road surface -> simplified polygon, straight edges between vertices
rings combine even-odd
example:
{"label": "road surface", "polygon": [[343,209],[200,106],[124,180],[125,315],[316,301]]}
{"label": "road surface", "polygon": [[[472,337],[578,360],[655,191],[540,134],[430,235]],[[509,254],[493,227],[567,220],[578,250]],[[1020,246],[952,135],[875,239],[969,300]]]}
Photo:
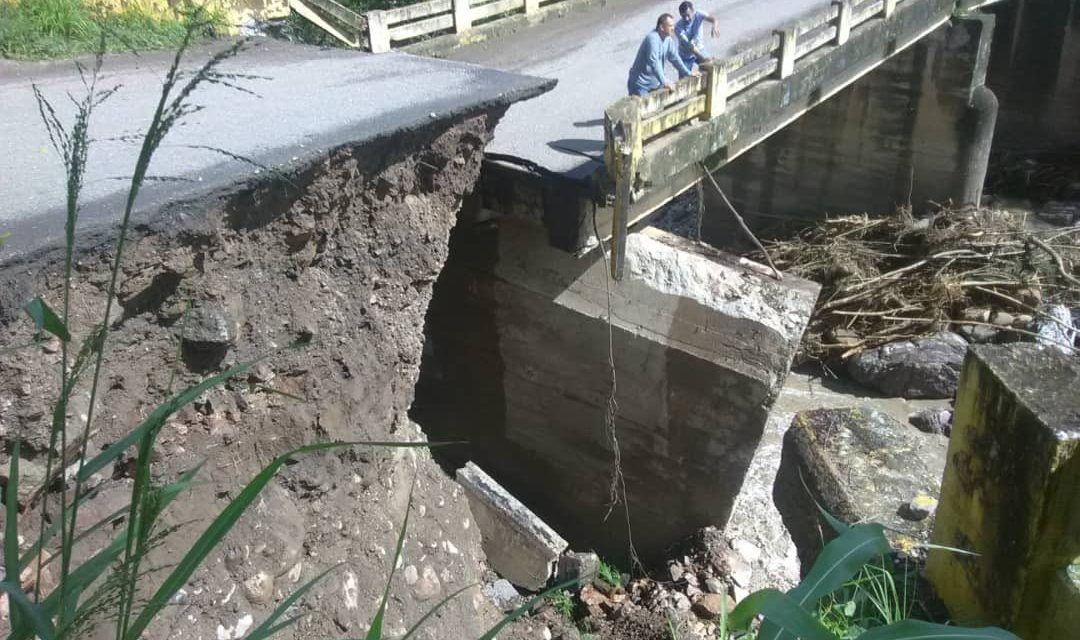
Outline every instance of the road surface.
{"label": "road surface", "polygon": [[[271,167],[303,162],[327,149],[384,135],[489,103],[505,103],[539,94],[551,82],[466,64],[394,53],[376,56],[347,50],[302,46],[274,40],[261,40],[224,66],[231,72],[256,74],[266,79],[238,81],[259,95],[248,95],[221,86],[205,85],[196,92],[193,102],[207,107],[171,132],[154,158],[150,174],[185,180],[147,183],[139,202],[141,212],[156,212],[163,204],[196,198],[251,176],[254,167],[210,151],[190,149],[183,145],[212,145]],[[0,61],[0,232],[11,231],[12,237],[0,251],[0,262],[63,237],[65,178],[60,159],[51,147],[30,85],[36,82],[68,123],[74,111],[65,93],[81,96],[83,89],[73,62],[32,63]],[[95,112],[89,133],[96,141],[91,147],[84,191],[80,228],[118,219],[139,146],[114,139],[143,131],[151,118],[172,53],[161,52],[135,58],[127,54],[107,57],[102,85],[122,85],[118,92]],[[192,65],[204,61],[209,52],[227,45],[220,43],[191,52]]]}
{"label": "road surface", "polygon": [[[496,136],[488,151],[524,158],[550,170],[575,178],[585,178],[603,162],[603,109],[625,95],[628,70],[642,40],[662,12],[676,13],[678,0],[660,3],[649,0],[623,0],[544,22],[511,35],[460,49],[447,56],[451,59],[475,63],[505,71],[557,79],[556,89],[538,98],[514,105],[496,130]],[[707,51],[714,56],[726,54],[735,44],[756,37],[820,7],[829,5],[831,0],[705,0],[695,5],[719,19],[721,34],[715,40],[707,35]],[[677,75],[669,65],[668,78],[675,79]]]}

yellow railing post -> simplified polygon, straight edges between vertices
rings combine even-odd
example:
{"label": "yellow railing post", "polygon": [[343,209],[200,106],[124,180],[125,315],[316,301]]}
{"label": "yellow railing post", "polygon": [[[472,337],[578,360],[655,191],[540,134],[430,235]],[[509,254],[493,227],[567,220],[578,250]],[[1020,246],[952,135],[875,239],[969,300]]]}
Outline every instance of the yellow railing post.
{"label": "yellow railing post", "polygon": [[454,27],[455,33],[461,33],[470,29],[472,25],[471,18],[471,0],[451,0],[454,22]]}
{"label": "yellow railing post", "polygon": [[605,113],[605,118],[610,124],[606,134],[610,136],[610,154],[614,163],[615,203],[612,225],[610,252],[610,267],[612,278],[617,281],[621,280],[624,272],[630,208],[632,203],[634,183],[638,164],[642,154],[640,103],[638,98],[631,98],[624,101],[623,107],[615,118],[609,118]]}
{"label": "yellow railing post", "polygon": [[890,18],[895,12],[897,0],[884,0],[883,5],[883,15],[885,19]]}
{"label": "yellow railing post", "polygon": [[382,53],[391,51],[391,42],[389,30],[384,11],[380,10],[376,10],[365,13],[367,21],[370,48],[372,53]]}
{"label": "yellow railing post", "polygon": [[706,107],[705,114],[707,119],[711,119],[720,115],[726,111],[727,87],[727,66],[725,60],[714,60],[702,65],[702,70],[706,77],[705,91],[706,95]]}
{"label": "yellow railing post", "polygon": [[525,15],[533,15],[539,12],[539,8],[540,0],[525,0]]}
{"label": "yellow railing post", "polygon": [[850,36],[852,17],[852,4],[851,0],[834,0],[833,4],[839,6],[839,11],[837,21],[837,32],[835,42],[836,45],[842,45],[846,43]]}
{"label": "yellow railing post", "polygon": [[786,78],[793,73],[796,54],[797,38],[797,33],[794,26],[790,26],[777,32],[781,39],[779,53],[779,61],[777,77],[781,79]]}

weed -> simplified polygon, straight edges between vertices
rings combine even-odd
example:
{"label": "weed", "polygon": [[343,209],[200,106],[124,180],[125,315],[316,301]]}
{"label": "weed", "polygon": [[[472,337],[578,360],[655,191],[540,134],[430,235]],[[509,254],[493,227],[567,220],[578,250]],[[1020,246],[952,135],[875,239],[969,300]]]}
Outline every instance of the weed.
{"label": "weed", "polygon": [[621,573],[617,567],[611,564],[604,562],[601,558],[598,567],[597,577],[612,588],[618,587],[622,585],[622,578]]}
{"label": "weed", "polygon": [[567,591],[560,590],[548,596],[547,600],[554,610],[565,620],[572,622],[574,617],[575,606],[572,595]]}

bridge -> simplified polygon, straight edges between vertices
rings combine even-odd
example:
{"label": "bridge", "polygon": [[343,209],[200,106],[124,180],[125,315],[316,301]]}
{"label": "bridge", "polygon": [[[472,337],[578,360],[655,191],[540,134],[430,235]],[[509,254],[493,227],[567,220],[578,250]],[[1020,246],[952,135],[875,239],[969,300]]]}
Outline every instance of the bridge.
{"label": "bridge", "polygon": [[[623,96],[627,67],[658,12],[656,3],[632,0],[606,6],[585,0],[486,2],[514,14],[503,18],[489,6],[482,22],[451,0],[439,0],[395,13],[355,18],[338,33],[353,43],[372,47],[371,24],[386,26],[380,47],[404,45],[425,52],[449,42],[448,61],[393,53],[373,55],[264,43],[230,69],[274,78],[254,96],[208,93],[216,108],[200,114],[153,167],[156,173],[184,178],[147,187],[147,208],[201,196],[253,171],[249,165],[190,153],[227,139],[238,154],[290,171],[325,163],[328,151],[350,142],[386,145],[432,123],[453,122],[485,108],[503,117],[485,151],[480,188],[463,207],[426,321],[425,357],[415,406],[417,419],[433,439],[468,440],[476,460],[567,534],[615,554],[627,548],[622,528],[597,525],[608,506],[611,445],[604,430],[614,368],[618,376],[618,431],[639,552],[655,552],[703,524],[726,522],[816,298],[815,285],[790,277],[781,282],[741,268],[708,247],[645,228],[653,212],[711,172],[736,203],[804,205],[809,214],[933,199],[975,200],[985,167],[995,103],[984,86],[992,17],[971,12],[979,3],[941,0],[780,1],[703,0],[699,7],[721,17],[722,38],[709,44],[716,59],[671,92],[631,99]],[[0,108],[13,116],[0,125],[18,145],[0,161],[0,188],[10,201],[0,220],[19,243],[55,224],[57,172],[37,120],[27,83],[1,77]],[[94,135],[115,139],[137,124],[155,89],[147,79],[167,63],[153,56],[113,77],[137,89],[105,106],[108,125]],[[100,173],[88,176],[83,220],[105,219],[123,193],[117,181],[135,151],[103,144]],[[42,64],[35,78],[56,92],[79,87],[78,80]],[[612,265],[601,262],[596,238],[614,247]],[[153,229],[183,222],[198,202]],[[440,13],[388,22],[426,8]]]}
{"label": "bridge", "polygon": [[[936,173],[961,171],[965,177],[929,195],[939,200],[975,201],[979,195],[993,123],[993,97],[981,89],[993,24],[982,16],[966,27],[956,26],[959,18],[997,0],[788,0],[765,3],[752,0],[703,1],[697,7],[719,18],[722,36],[708,45],[715,59],[702,66],[702,75],[677,82],[674,92],[657,92],[643,99],[623,97],[627,69],[639,43],[660,10],[655,3],[635,0],[613,4],[568,0],[541,3],[534,0],[435,0],[399,9],[371,12],[353,20],[353,42],[377,52],[400,46],[422,52],[445,50],[451,59],[558,80],[558,86],[546,95],[514,106],[499,127],[486,161],[484,208],[544,220],[554,245],[577,253],[601,241],[612,241],[612,273],[622,276],[626,233],[673,197],[701,182],[705,168],[714,173],[782,128],[951,21],[966,43],[949,51],[960,56],[941,80],[956,85],[961,101],[940,119],[960,119],[969,130],[954,144],[961,168],[936,167]],[[332,9],[334,0],[310,0]],[[968,148],[981,145],[983,158]],[[971,108],[981,113],[969,124]],[[593,223],[604,232],[594,239]],[[936,186],[945,178],[928,178]]]}

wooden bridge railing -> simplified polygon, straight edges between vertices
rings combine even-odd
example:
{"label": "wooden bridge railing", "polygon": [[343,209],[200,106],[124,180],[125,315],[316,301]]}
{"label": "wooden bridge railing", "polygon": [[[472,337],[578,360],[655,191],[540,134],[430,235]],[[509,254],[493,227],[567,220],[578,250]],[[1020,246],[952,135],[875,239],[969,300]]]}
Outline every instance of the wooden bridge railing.
{"label": "wooden bridge railing", "polygon": [[552,5],[559,4],[567,0],[428,0],[430,1],[389,10],[371,11],[364,14],[367,20],[370,50],[375,53],[387,52],[397,43],[414,40],[418,38],[446,33],[463,33],[479,23],[492,21],[515,15],[533,15]]}

